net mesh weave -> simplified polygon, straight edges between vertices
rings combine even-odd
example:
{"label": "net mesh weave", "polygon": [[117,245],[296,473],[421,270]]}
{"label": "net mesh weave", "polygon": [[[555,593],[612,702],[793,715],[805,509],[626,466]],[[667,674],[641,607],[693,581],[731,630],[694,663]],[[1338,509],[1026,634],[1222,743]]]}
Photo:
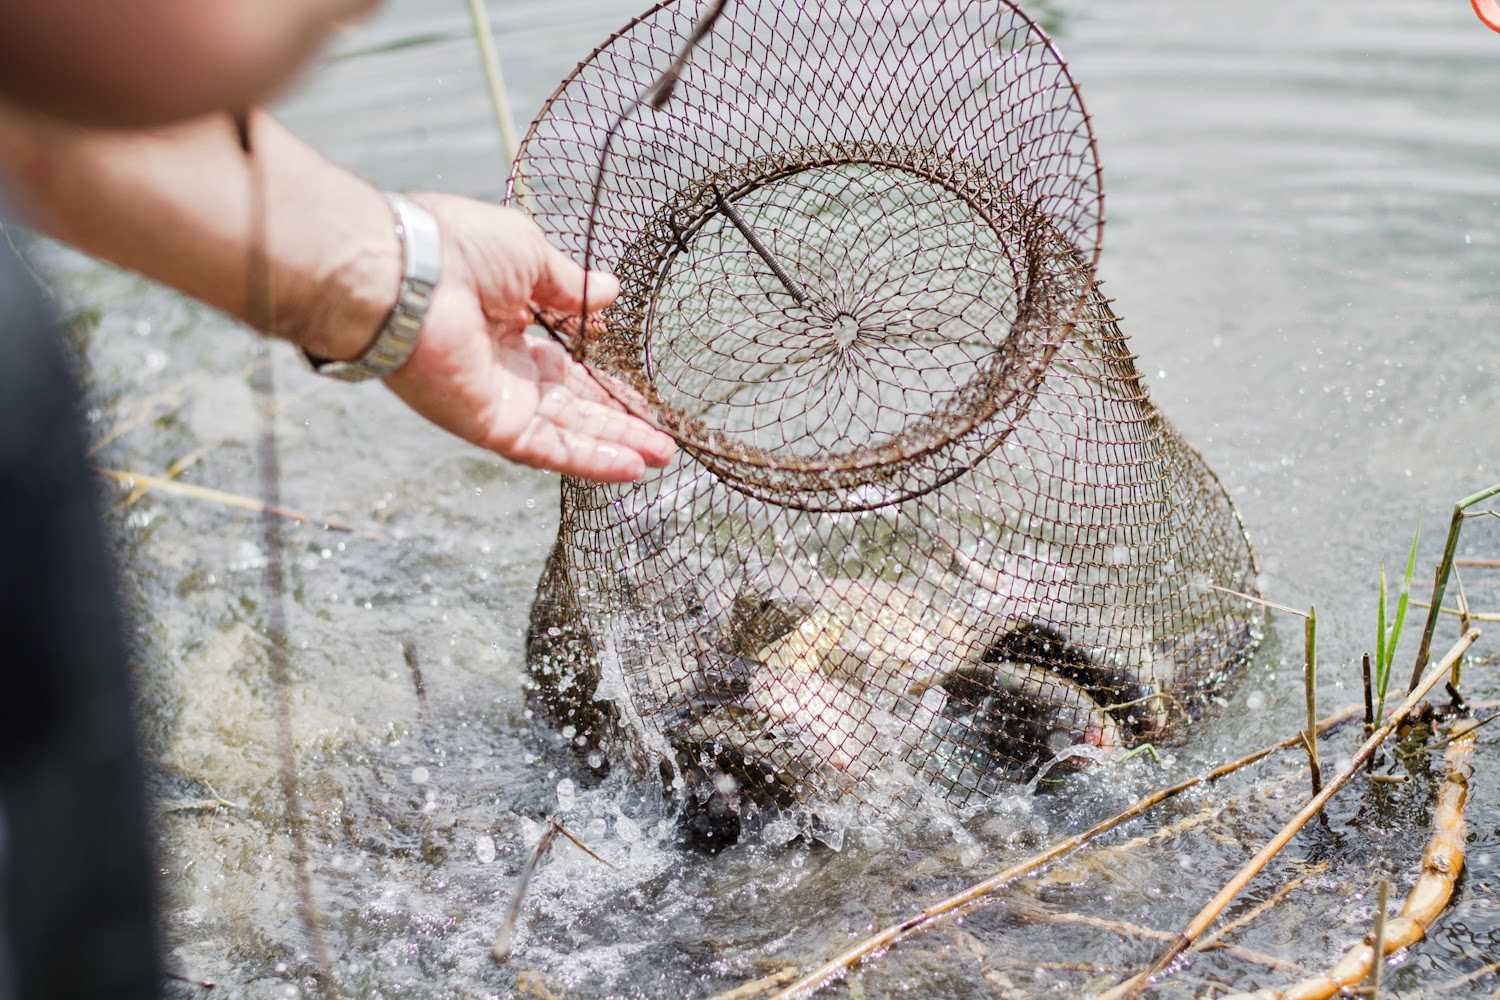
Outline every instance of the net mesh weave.
{"label": "net mesh weave", "polygon": [[634,106],[702,16],[704,5],[678,0],[648,10],[593,53],[550,98],[524,141],[513,189],[556,245],[620,276],[622,296],[572,349],[683,445],[672,466],[625,487],[563,480],[561,527],[533,608],[527,655],[541,702],[590,747],[604,740],[706,794],[759,803],[873,798],[875,789],[924,787],[961,802],[989,795],[1055,759],[1086,760],[1171,733],[1254,642],[1256,622],[1244,603],[1211,587],[1254,590],[1254,557],[1231,502],[1211,471],[1151,404],[1113,311],[1092,277],[1102,229],[1102,190],[1090,122],[1064,64],[1044,32],[1008,2],[745,0],[731,4],[692,56],[669,104]]}

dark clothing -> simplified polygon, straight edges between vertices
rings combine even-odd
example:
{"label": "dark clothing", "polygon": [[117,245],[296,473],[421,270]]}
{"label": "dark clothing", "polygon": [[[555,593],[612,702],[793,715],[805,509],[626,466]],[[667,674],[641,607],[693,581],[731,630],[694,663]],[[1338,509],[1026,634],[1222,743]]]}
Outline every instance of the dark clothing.
{"label": "dark clothing", "polygon": [[85,461],[79,392],[66,364],[52,319],[5,240],[0,239],[0,651],[4,681],[0,691],[0,1000],[152,999],[161,993],[143,774],[136,746],[126,652],[114,580],[98,511],[97,485]]}

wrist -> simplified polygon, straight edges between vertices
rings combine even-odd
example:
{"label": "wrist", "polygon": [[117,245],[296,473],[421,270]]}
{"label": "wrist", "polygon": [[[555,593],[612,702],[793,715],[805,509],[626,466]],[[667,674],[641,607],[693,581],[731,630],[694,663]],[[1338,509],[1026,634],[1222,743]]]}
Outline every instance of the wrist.
{"label": "wrist", "polygon": [[286,326],[280,333],[317,358],[348,361],[360,356],[374,339],[394,307],[402,279],[403,257],[390,207],[378,190],[356,181],[357,190],[350,191],[335,222],[320,231],[315,254],[302,253],[311,266],[312,278],[291,286],[295,290],[282,315]]}

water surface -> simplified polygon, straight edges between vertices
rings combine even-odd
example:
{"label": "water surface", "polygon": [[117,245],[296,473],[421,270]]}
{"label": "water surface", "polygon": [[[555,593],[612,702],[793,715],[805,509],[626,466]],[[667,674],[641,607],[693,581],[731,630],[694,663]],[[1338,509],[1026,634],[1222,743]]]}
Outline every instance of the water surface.
{"label": "water surface", "polygon": [[[595,787],[554,734],[525,715],[520,645],[528,602],[555,527],[557,479],[510,466],[421,424],[378,386],[349,388],[311,378],[281,349],[275,353],[285,506],[356,525],[357,534],[293,526],[288,549],[295,716],[317,902],[343,992],[356,997],[699,996],[819,958],[1184,774],[1292,732],[1301,714],[1300,623],[1282,615],[1261,656],[1184,747],[961,817],[908,815],[856,832],[841,846],[747,842],[713,859],[682,852],[652,790],[618,775]],[[1499,479],[1496,292],[1500,251],[1500,114],[1494,101],[1500,44],[1463,2],[1066,3],[1044,8],[1095,119],[1108,191],[1103,274],[1158,401],[1225,478],[1262,553],[1269,596],[1320,611],[1325,705],[1354,700],[1357,656],[1372,643],[1375,568],[1398,565],[1416,525],[1430,566],[1453,499]],[[113,515],[121,564],[135,606],[145,727],[158,772],[171,961],[240,998],[313,995],[277,781],[260,530],[252,513],[152,494]],[[1212,818],[1172,840],[1068,867],[1010,891],[1003,903],[899,947],[842,990],[864,996],[1077,995],[1149,960],[1160,942],[1072,920],[1077,913],[1171,932],[1296,808],[1306,781],[1292,757],[1166,808],[1164,820],[1210,810]],[[184,481],[256,495],[255,343],[218,316],[136,279],[39,246],[87,351],[100,464],[152,473],[192,456]],[[495,199],[503,187],[502,161],[462,4],[402,0],[345,37],[284,103],[282,117],[323,152],[386,188],[435,188]],[[1374,872],[1391,872],[1400,899],[1425,832],[1428,781],[1374,790],[1360,783],[1252,889],[1235,914],[1299,873],[1305,886],[1235,940],[1285,961],[1318,968],[1368,929]],[[1500,957],[1500,804],[1488,773],[1500,760],[1488,746],[1479,751],[1468,876],[1432,939],[1402,956],[1390,982],[1394,995],[1414,995]],[[636,10],[619,0],[534,0],[492,6],[517,118],[528,120],[560,77]],[[521,862],[554,812],[615,867],[562,846],[537,879],[510,965],[494,966],[487,951]],[[1222,953],[1199,957],[1161,996],[1284,983],[1290,975]],[[1473,523],[1467,554],[1500,557],[1500,520]],[[1473,602],[1500,611],[1500,588],[1475,570],[1466,581]],[[1471,697],[1500,695],[1491,665],[1470,669]],[[1355,746],[1348,734],[1325,751],[1335,763]]]}

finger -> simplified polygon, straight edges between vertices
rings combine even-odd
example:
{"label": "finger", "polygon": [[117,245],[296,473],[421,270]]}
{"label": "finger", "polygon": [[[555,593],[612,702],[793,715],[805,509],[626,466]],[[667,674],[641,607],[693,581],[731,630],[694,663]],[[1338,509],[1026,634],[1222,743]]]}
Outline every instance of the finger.
{"label": "finger", "polygon": [[672,439],[639,419],[608,405],[576,398],[561,388],[555,388],[543,396],[538,409],[539,415],[561,429],[581,433],[600,441],[618,444],[636,453],[650,466],[659,468],[665,466],[675,454],[676,446]]}
{"label": "finger", "polygon": [[503,452],[510,458],[526,465],[607,483],[634,482],[645,474],[645,462],[639,454],[618,444],[602,441],[583,432],[562,428],[548,421],[538,419],[532,422],[518,439]]}
{"label": "finger", "polygon": [[573,313],[583,312],[585,288],[587,283],[588,312],[592,313],[604,308],[614,301],[620,290],[619,282],[606,272],[597,271],[588,273],[586,283],[584,269],[556,248],[543,241],[541,269],[532,292],[532,298],[538,307]]}

